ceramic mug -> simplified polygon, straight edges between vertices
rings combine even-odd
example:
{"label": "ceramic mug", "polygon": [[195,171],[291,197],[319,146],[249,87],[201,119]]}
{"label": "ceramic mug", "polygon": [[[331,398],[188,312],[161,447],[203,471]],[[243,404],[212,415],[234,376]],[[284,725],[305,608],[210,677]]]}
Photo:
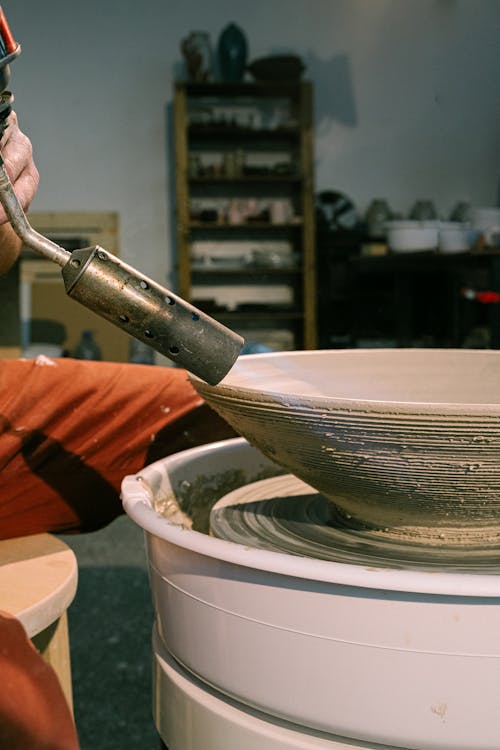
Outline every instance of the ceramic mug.
{"label": "ceramic mug", "polygon": [[470,227],[467,223],[459,222],[441,222],[438,233],[439,245],[439,251],[443,253],[454,253],[465,252],[471,249],[475,243],[478,237],[478,231]]}
{"label": "ceramic mug", "polygon": [[472,227],[478,231],[482,236],[486,245],[497,248],[500,244],[500,207],[473,207],[471,214],[471,219]]}
{"label": "ceramic mug", "polygon": [[290,202],[285,199],[279,199],[271,202],[270,206],[271,222],[274,224],[284,224],[290,221],[291,215],[291,209]]}

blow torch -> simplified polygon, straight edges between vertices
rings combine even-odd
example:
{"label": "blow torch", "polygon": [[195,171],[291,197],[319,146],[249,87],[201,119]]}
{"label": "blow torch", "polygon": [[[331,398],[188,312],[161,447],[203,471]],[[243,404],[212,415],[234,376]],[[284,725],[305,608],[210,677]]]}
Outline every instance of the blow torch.
{"label": "blow torch", "polygon": [[[39,233],[30,225],[17,198],[0,155],[0,201],[15,232],[24,244],[60,266],[66,292],[69,296],[213,386],[221,381],[236,361],[243,344],[243,338],[99,246],[77,249],[70,252]],[[3,11],[0,6],[0,138],[7,125],[6,120],[12,109],[13,96],[6,88],[10,78],[10,63],[20,55],[21,47],[14,40]]]}

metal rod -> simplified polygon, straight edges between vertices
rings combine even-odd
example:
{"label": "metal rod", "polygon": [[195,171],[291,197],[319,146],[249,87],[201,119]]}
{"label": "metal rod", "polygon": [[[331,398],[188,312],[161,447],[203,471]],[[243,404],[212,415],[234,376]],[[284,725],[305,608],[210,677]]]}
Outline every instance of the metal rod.
{"label": "metal rod", "polygon": [[21,238],[25,245],[38,252],[62,267],[66,264],[71,256],[71,253],[37,232],[29,223],[23,210],[15,194],[12,184],[5,168],[3,160],[0,155],[0,201],[11,224],[17,235]]}

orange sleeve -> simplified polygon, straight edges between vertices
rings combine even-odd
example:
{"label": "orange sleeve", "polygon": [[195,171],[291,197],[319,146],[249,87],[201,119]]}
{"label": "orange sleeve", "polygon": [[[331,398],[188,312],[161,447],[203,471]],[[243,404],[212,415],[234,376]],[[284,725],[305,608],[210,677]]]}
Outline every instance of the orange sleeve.
{"label": "orange sleeve", "polygon": [[6,613],[0,611],[0,672],[1,676],[0,701],[0,747],[10,750],[78,750],[79,745],[73,720],[55,672],[40,656],[28,638],[22,626],[17,619]]}
{"label": "orange sleeve", "polygon": [[101,527],[122,512],[119,491],[123,477],[164,456],[203,442],[209,442],[235,434],[203,402],[192,387],[184,370],[175,368],[40,357],[35,360],[0,360],[0,539],[47,531],[60,532],[92,530]]}

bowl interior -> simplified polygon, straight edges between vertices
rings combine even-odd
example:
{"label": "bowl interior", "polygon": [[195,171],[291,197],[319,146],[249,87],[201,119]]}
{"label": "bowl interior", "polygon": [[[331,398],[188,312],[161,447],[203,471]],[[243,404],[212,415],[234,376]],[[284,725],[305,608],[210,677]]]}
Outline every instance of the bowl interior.
{"label": "bowl interior", "polygon": [[217,389],[236,388],[241,396],[245,391],[264,396],[272,394],[284,398],[295,397],[322,400],[336,399],[364,402],[382,402],[406,404],[435,405],[450,404],[458,406],[487,404],[496,407],[500,406],[500,352],[491,350],[383,349],[337,350],[268,353],[241,357]]}

